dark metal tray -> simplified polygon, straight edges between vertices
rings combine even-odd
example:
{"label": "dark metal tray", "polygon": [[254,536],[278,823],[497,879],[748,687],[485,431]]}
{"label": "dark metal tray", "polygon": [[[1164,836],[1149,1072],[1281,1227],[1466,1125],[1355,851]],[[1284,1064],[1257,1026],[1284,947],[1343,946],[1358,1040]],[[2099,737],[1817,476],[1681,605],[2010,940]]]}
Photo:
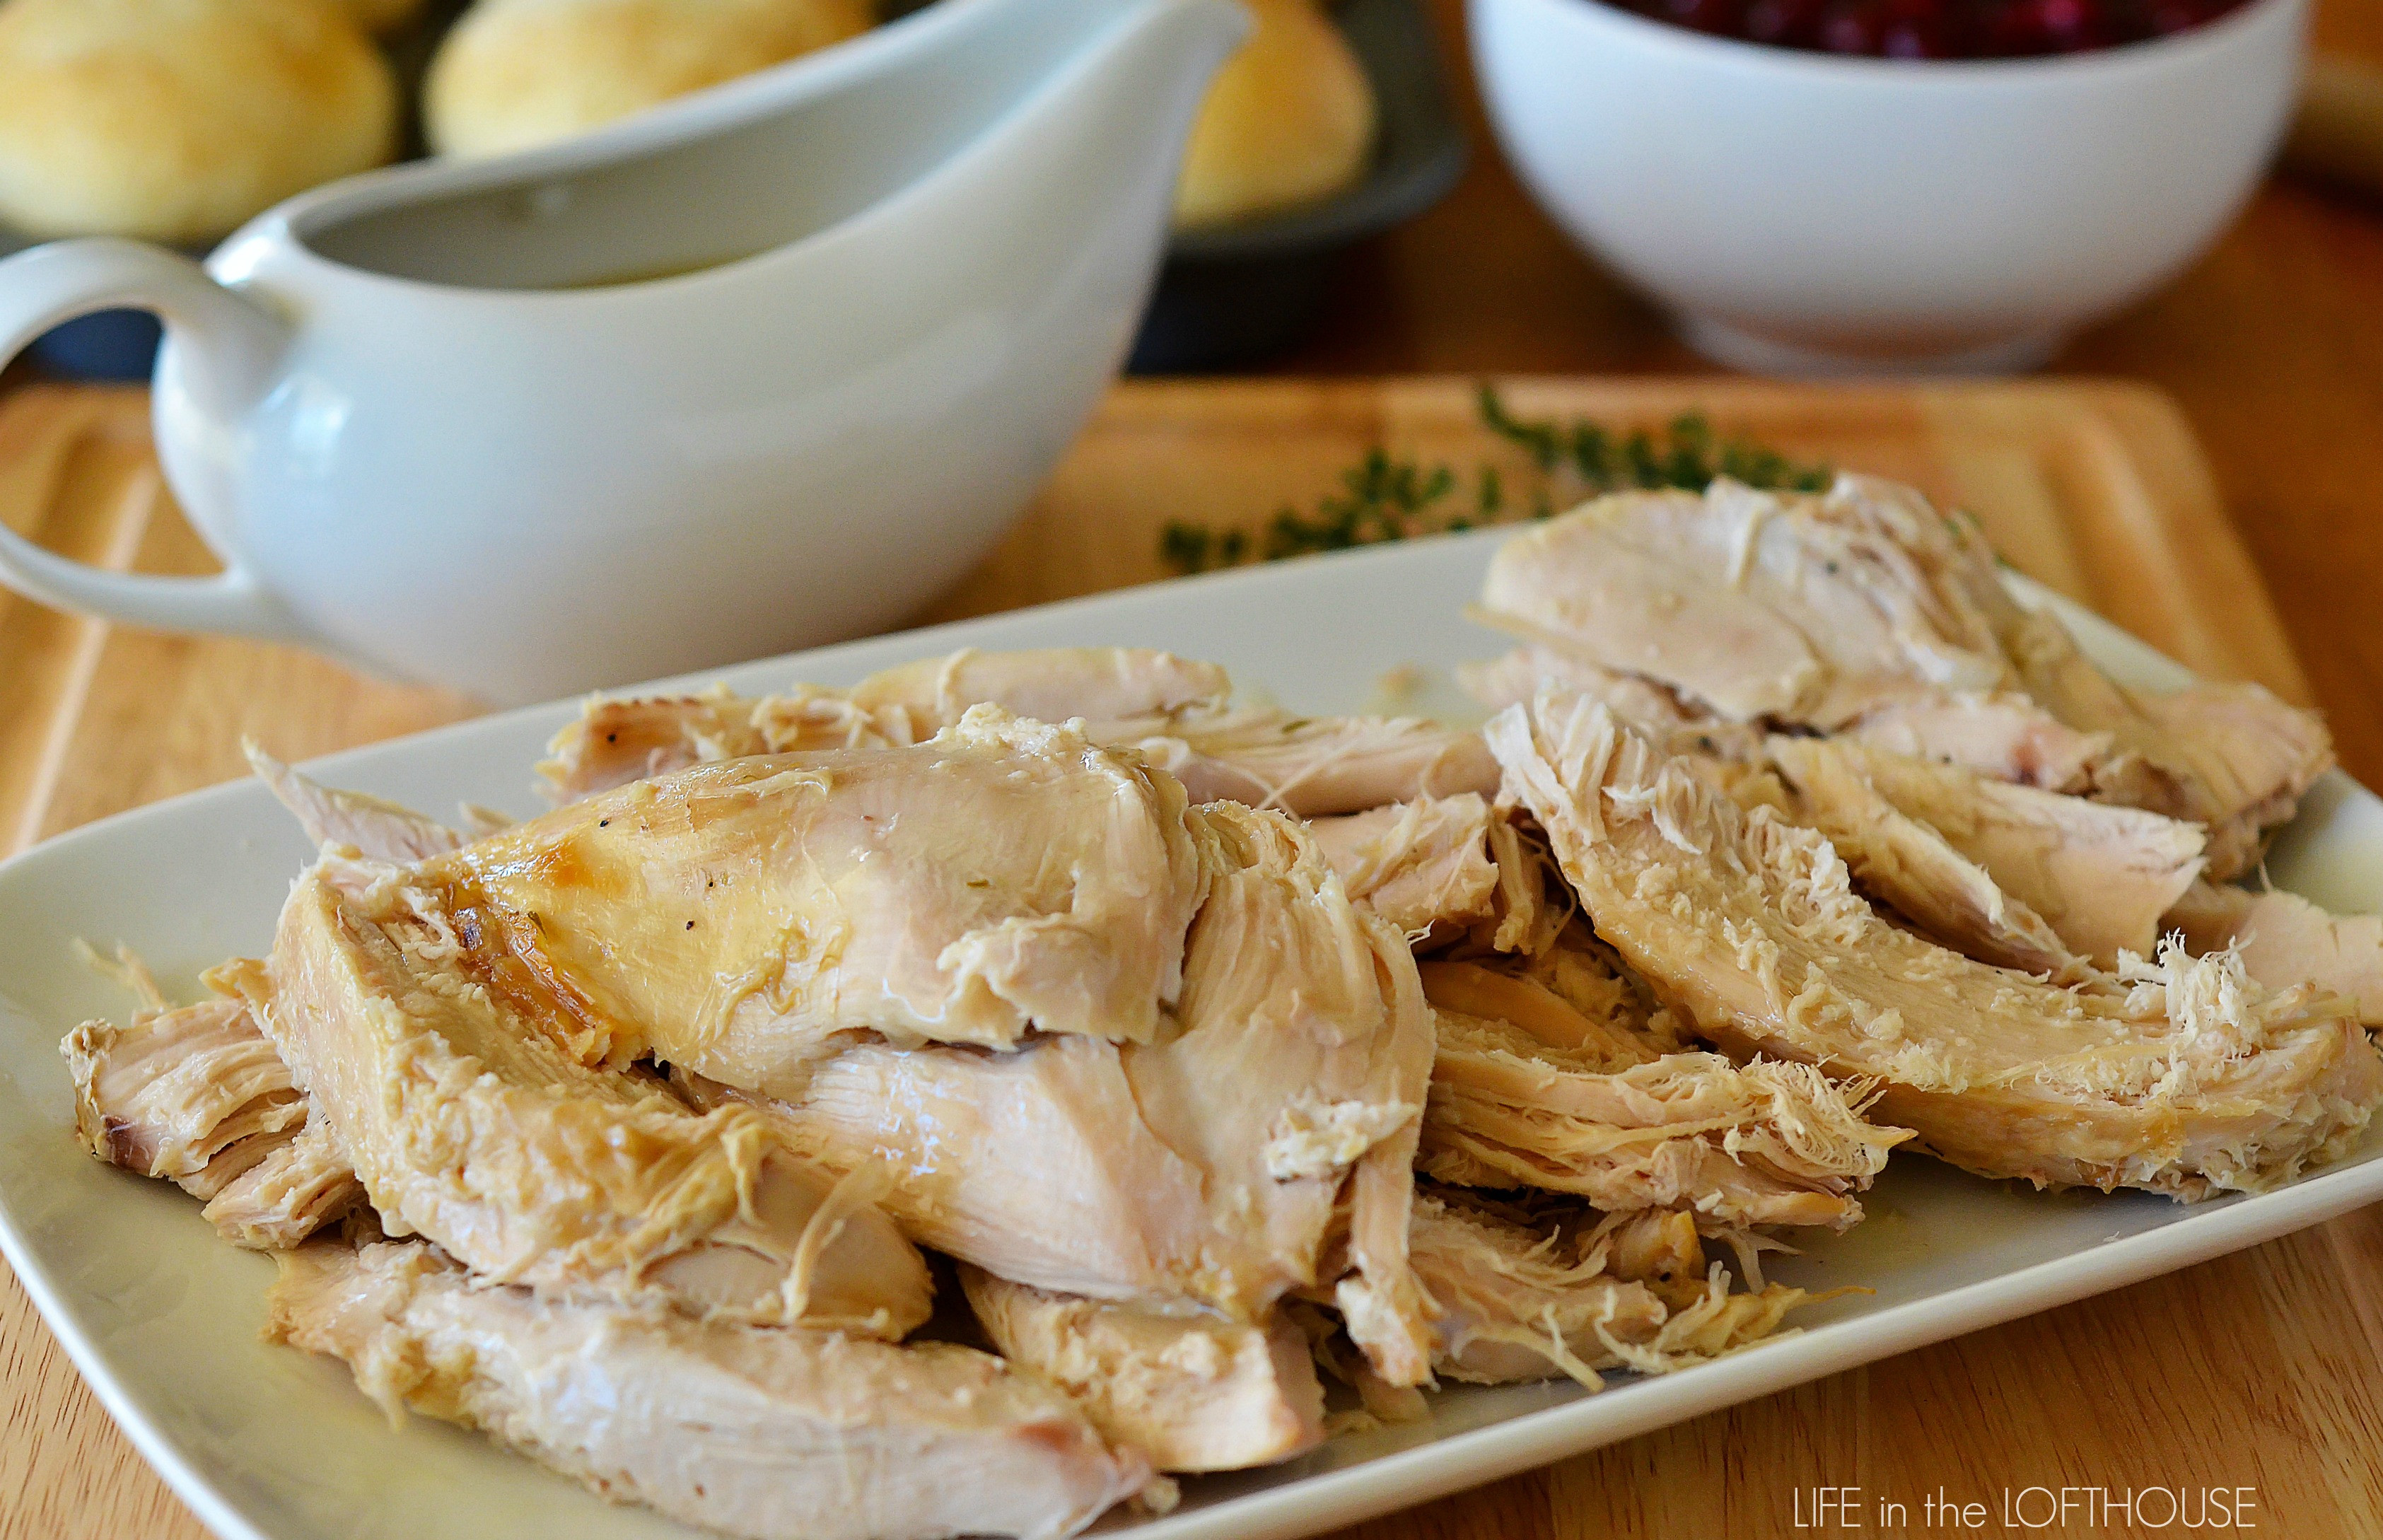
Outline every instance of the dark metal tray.
{"label": "dark metal tray", "polygon": [[1421,214],[1446,195],[1463,174],[1468,151],[1451,105],[1431,19],[1422,0],[1345,0],[1336,15],[1370,77],[1378,105],[1379,128],[1375,162],[1364,180],[1341,194],[1303,208],[1233,225],[1177,233],[1130,360],[1129,369],[1142,374],[1213,371],[1245,366],[1296,344],[1316,314],[1338,258],[1347,247]]}

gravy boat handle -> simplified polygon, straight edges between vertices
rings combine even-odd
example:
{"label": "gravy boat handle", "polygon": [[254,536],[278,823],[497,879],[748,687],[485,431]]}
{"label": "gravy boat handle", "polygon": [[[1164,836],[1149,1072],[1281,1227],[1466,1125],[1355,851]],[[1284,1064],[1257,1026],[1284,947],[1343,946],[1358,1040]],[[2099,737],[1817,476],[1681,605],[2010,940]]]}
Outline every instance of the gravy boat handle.
{"label": "gravy boat handle", "polygon": [[[156,248],[112,238],[56,241],[0,261],[0,365],[49,327],[92,311],[120,306],[151,309],[222,378],[260,378],[287,339],[284,326],[251,302],[215,282],[195,262]],[[0,522],[0,582],[38,601],[113,620],[165,629],[227,633],[278,641],[313,642],[310,631],[262,585],[238,556],[218,550],[226,571],[208,577],[172,577],[118,573],[55,554]]]}

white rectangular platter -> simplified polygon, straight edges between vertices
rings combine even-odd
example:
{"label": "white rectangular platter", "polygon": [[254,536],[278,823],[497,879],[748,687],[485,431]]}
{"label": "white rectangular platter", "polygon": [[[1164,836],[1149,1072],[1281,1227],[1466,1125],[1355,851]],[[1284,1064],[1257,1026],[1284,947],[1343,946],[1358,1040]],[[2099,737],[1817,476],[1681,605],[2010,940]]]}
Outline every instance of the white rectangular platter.
{"label": "white rectangular platter", "polygon": [[[261,785],[239,782],[141,808],[66,834],[0,866],[0,1248],[112,1415],[204,1521],[226,1538],[620,1540],[690,1533],[645,1510],[615,1508],[466,1432],[415,1418],[394,1429],[353,1387],[345,1366],[260,1342],[272,1262],[223,1245],[179,1190],[99,1165],[72,1139],[70,1088],[56,1044],[80,1019],[125,1014],[130,1002],[75,960],[71,942],[130,943],[189,998],[197,970],[230,955],[264,952],[288,883],[312,852]],[[1347,1523],[1897,1352],[2244,1248],[2383,1198],[2383,1127],[2351,1160],[2275,1193],[2188,1206],[2141,1194],[2043,1194],[1969,1177],[1919,1157],[1896,1159],[1868,1201],[1868,1222],[1772,1269],[1792,1284],[1870,1287],[1801,1313],[1802,1330],[1680,1374],[1618,1381],[1593,1397],[1570,1385],[1453,1390],[1437,1398],[1429,1423],[1338,1440],[1306,1459],[1266,1471],[1189,1481],[1179,1510],[1132,1526],[1139,1540],[1290,1536]],[[1423,684],[1396,708],[1468,716],[1448,670],[1502,650],[1502,640],[1463,619],[1500,534],[1488,531],[1165,584],[738,667],[661,686],[689,689],[718,679],[751,694],[799,680],[843,685],[883,666],[956,648],[1121,644],[1157,647],[1226,664],[1242,689],[1312,713],[1384,708],[1382,676],[1408,664]],[[532,814],[531,767],[574,702],[504,714],[333,757],[309,768],[321,778],[445,815],[465,801]],[[2383,803],[2337,772],[2322,782],[2268,863],[2273,881],[2340,911],[2383,910]],[[2029,602],[2055,603],[2103,665],[2131,683],[2169,687],[2185,678],[2178,665],[2043,591],[2014,579]]]}

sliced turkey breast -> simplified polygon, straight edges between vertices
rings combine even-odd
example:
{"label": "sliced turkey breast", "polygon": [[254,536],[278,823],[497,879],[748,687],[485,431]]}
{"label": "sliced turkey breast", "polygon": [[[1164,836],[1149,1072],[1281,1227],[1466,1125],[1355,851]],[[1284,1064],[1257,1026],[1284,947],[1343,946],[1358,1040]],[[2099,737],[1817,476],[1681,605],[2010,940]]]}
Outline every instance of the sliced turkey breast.
{"label": "sliced turkey breast", "polygon": [[2088,733],[2068,726],[2041,706],[2013,691],[1957,692],[1881,707],[1845,727],[1838,738],[1936,764],[1962,767],[1997,781],[2055,793],[2087,795],[2093,790],[2095,770],[2112,756],[2112,738],[2107,733]]}
{"label": "sliced turkey breast", "polygon": [[1059,648],[994,654],[968,650],[883,671],[845,692],[810,684],[756,699],[716,694],[666,700],[595,701],[555,741],[541,770],[556,800],[567,802],[638,778],[740,755],[921,743],[955,724],[975,705],[993,705],[1018,716],[1058,723],[1080,718],[1094,743],[1130,749],[1183,782],[1194,801],[1230,799],[1311,818],[1358,811],[1393,802],[1494,791],[1498,773],[1477,736],[1417,719],[1355,717],[1298,718],[1278,708],[1229,706],[1230,683],[1217,667],[1143,648]]}
{"label": "sliced turkey breast", "polygon": [[1482,598],[1487,621],[1599,670],[1643,676],[1730,721],[1860,736],[1874,744],[2054,790],[2070,790],[2206,825],[2211,874],[2230,877],[2254,862],[2267,830],[2290,818],[2299,796],[2333,760],[2323,723],[2251,684],[2205,684],[2166,695],[2130,691],[2101,673],[2053,614],[2024,609],[2004,588],[1992,553],[1969,520],[1939,515],[1916,491],[1873,478],[1845,476],[1823,497],[1759,493],[1722,479],[1705,493],[1630,493],[1601,499],[1510,542],[1494,558]]}
{"label": "sliced turkey breast", "polygon": [[1477,734],[1414,718],[1331,717],[1298,719],[1269,709],[1223,718],[1212,722],[1186,722],[1167,733],[1137,739],[1130,745],[1180,777],[1194,798],[1230,800],[1310,818],[1359,811],[1390,803],[1495,791],[1498,771]]}
{"label": "sliced turkey breast", "polygon": [[1150,1470],[1138,1455],[1112,1448],[1061,1393],[982,1352],[948,1344],[899,1347],[838,1333],[700,1322],[588,1302],[560,1302],[474,1280],[421,1244],[314,1244],[286,1254],[268,1302],[273,1337],[347,1361],[365,1392],[395,1414],[403,1409],[475,1428],[615,1501],[637,1501],[689,1523],[753,1540],[940,1540],[967,1534],[1052,1537],[1072,1534],[1147,1485]]}
{"label": "sliced turkey breast", "polygon": [[232,1244],[253,1250],[288,1250],[364,1206],[368,1196],[322,1119],[311,1117],[298,1135],[227,1185],[207,1202],[202,1214]]}
{"label": "sliced turkey breast", "polygon": [[1084,718],[1090,724],[1131,724],[1137,729],[1188,716],[1208,716],[1225,710],[1233,689],[1226,671],[1218,666],[1152,649],[1126,647],[1072,647],[989,652],[969,648],[879,671],[847,692],[852,704],[872,714],[898,710],[930,732],[955,721],[975,704],[995,704],[1019,716],[1051,721]]}
{"label": "sliced turkey breast", "polygon": [[748,755],[913,745],[957,722],[971,705],[995,705],[1014,715],[1055,722],[1080,718],[1131,737],[1161,730],[1179,715],[1223,712],[1231,687],[1221,669],[1147,648],[1039,648],[991,654],[969,648],[884,671],[847,691],[804,684],[760,698],[735,696],[722,688],[683,698],[592,698],[549,746],[550,759],[538,767],[556,800],[566,802],[634,781],[707,762]]}
{"label": "sliced turkey breast", "polygon": [[141,1175],[172,1180],[198,1198],[209,1199],[297,1136],[307,1118],[307,1105],[279,1057],[240,999],[216,998],[169,1008],[160,999],[136,1013],[123,1028],[99,1019],[78,1026],[60,1044],[75,1086],[77,1135],[95,1157]]}
{"label": "sliced turkey breast", "polygon": [[1188,1472],[1243,1469],[1289,1460],[1323,1443],[1323,1398],[1304,1335],[1286,1319],[1247,1324],[1204,1312],[1167,1312],[1055,1294],[962,1266],[962,1284],[978,1319],[1006,1361],[1063,1389],[1113,1445],[1141,1453],[1159,1472]]}
{"label": "sliced turkey breast", "polygon": [[1314,820],[1308,829],[1325,859],[1342,879],[1352,901],[1365,905],[1402,932],[1429,932],[1435,926],[1463,927],[1493,917],[1501,874],[1490,853],[1489,835],[1495,815],[1486,799],[1469,793],[1454,797],[1426,799]]}
{"label": "sliced turkey breast", "polygon": [[466,843],[463,835],[403,806],[359,793],[323,786],[266,753],[253,741],[243,740],[242,748],[251,766],[316,844],[352,848],[365,856],[393,862],[415,861],[449,852]]}
{"label": "sliced turkey breast", "polygon": [[[537,767],[549,797],[562,805],[645,779],[664,775],[698,764],[772,752],[772,735],[754,721],[756,702],[721,689],[688,696],[619,698],[594,696],[583,705],[581,718],[562,730],[549,745],[549,758]],[[899,740],[838,694],[824,691],[821,701],[785,700],[784,752],[881,746]]]}
{"label": "sliced turkey breast", "polygon": [[2310,983],[2355,1002],[2360,1018],[2370,1027],[2383,1026],[2383,918],[2366,916],[2334,917],[2296,894],[2278,890],[2258,891],[2197,881],[2182,893],[2161,924],[2181,933],[2189,949],[2199,955],[2233,947],[2250,977],[2275,990]]}
{"label": "sliced turkey breast", "polygon": [[[2030,957],[2022,947],[1972,951],[1970,955],[2028,971],[2059,968],[2064,949],[2111,970],[2121,950],[2151,955],[2160,934],[2160,918],[2192,883],[2203,865],[2204,834],[2200,827],[2156,814],[1994,781],[1958,767],[1938,765],[1837,740],[1772,738],[1768,751],[1800,797],[1797,810],[1829,835],[1866,884],[1868,853],[1893,813],[1920,825],[2009,900],[2057,938]],[[1940,930],[1891,890],[1882,894],[1947,943],[1969,951],[1954,929]]]}
{"label": "sliced turkey breast", "polygon": [[1457,671],[1460,683],[1474,698],[1493,710],[1531,700],[1545,686],[1601,700],[1623,721],[1674,755],[1708,757],[1752,765],[1762,763],[1765,732],[1759,725],[1726,719],[1701,702],[1683,696],[1670,686],[1646,675],[1614,671],[1574,652],[1551,646],[1527,645],[1513,649],[1488,663],[1463,666]]}
{"label": "sliced turkey breast", "polygon": [[1978,1173],[2052,1183],[2145,1187],[2186,1197],[2271,1187],[2352,1146],[2383,1096],[2383,1060],[2340,1000],[2302,989],[2268,993],[2226,955],[2194,961],[2174,948],[2096,987],[2063,989],[1971,960],[1887,924],[1853,891],[1845,863],[1825,836],[1759,809],[1747,814],[1618,725],[1600,705],[1550,696],[1501,714],[1488,733],[1515,795],[1537,816],[1599,931],[1695,1029],[1739,1057],[1759,1053],[1817,1064],[1833,1076],[1880,1081],[1878,1116],[1917,1130],[1923,1147]]}
{"label": "sliced turkey breast", "polygon": [[123,1029],[97,1020],[77,1027],[60,1045],[75,1084],[78,1135],[94,1156],[140,1175],[170,1180],[207,1202],[203,1214],[233,1244],[256,1250],[290,1247],[363,1204],[364,1191],[244,1002],[228,994],[171,1008],[136,962],[126,969],[145,1004]]}
{"label": "sliced turkey breast", "polygon": [[2011,607],[2002,631],[2028,694],[2073,729],[2108,734],[2114,746],[2093,769],[2095,796],[2201,823],[2208,827],[2207,869],[2215,881],[2235,877],[2256,864],[2270,829],[2291,819],[2301,795],[2334,761],[2330,735],[2315,714],[2291,707],[2254,684],[2204,683],[2165,694],[2127,689],[2102,674],[2056,617]]}
{"label": "sliced turkey breast", "polygon": [[930,1286],[921,1259],[861,1200],[862,1189],[822,1175],[774,1142],[758,1116],[735,1109],[696,1115],[648,1078],[586,1063],[539,1014],[471,965],[470,919],[411,879],[418,869],[327,859],[302,875],[282,912],[271,963],[217,970],[250,1008],[392,1233],[421,1234],[488,1278],[763,1321],[803,1322],[898,1337],[927,1316]]}
{"label": "sliced turkey breast", "polygon": [[1976,959],[2030,973],[2069,979],[2078,976],[2080,961],[2042,915],[2000,887],[1993,873],[1956,847],[1939,830],[1900,807],[1869,772],[1867,761],[1827,739],[1776,739],[1771,746],[1790,792],[1789,815],[1826,834],[1863,891],[1887,906],[1928,937]]}
{"label": "sliced turkey breast", "polygon": [[1963,581],[1966,552],[1918,499],[1874,495],[1875,487],[1848,478],[1825,498],[1790,498],[1758,492],[1722,478],[1708,493],[1647,492],[1602,498],[1507,543],[1493,559],[1481,599],[1489,622],[1613,671],[1642,675],[1672,686],[1733,721],[1799,722],[1834,730],[1894,702],[1930,698],[1941,691],[1993,689],[2011,677],[1990,616]]}
{"label": "sliced turkey breast", "polygon": [[1182,940],[1209,873],[1177,782],[1068,729],[1023,721],[982,706],[923,745],[735,758],[618,787],[418,867],[415,883],[451,893],[483,944],[509,954],[622,1063],[649,1054],[731,1084],[787,1095],[852,1030],[895,1039],[1016,1046],[1028,1030],[1148,1041],[1179,990]]}
{"label": "sliced turkey breast", "polygon": [[1458,946],[1498,953],[1545,952],[1568,916],[1546,903],[1553,868],[1541,848],[1522,834],[1506,813],[1468,792],[1453,797],[1424,798],[1356,813],[1309,819],[1307,830],[1354,900],[1410,936],[1418,948]]}
{"label": "sliced turkey breast", "polygon": [[1515,966],[1490,967],[1469,959],[1433,959],[1418,967],[1427,1000],[1438,1013],[1505,1023],[1543,1046],[1608,1071],[1653,1061],[1683,1046],[1662,1016],[1592,954],[1567,947]]}

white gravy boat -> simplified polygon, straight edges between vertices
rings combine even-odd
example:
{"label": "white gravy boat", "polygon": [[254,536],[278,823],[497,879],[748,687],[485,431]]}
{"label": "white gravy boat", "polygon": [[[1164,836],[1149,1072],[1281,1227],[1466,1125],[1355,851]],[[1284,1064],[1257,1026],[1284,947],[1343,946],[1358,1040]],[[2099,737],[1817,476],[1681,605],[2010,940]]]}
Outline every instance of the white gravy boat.
{"label": "white gravy boat", "polygon": [[136,623],[295,641],[391,675],[458,686],[496,701],[527,700],[806,646],[892,623],[966,571],[1024,505],[1075,435],[1124,355],[1163,249],[1179,154],[1206,83],[1247,24],[1231,0],[945,0],[856,41],[564,144],[480,164],[418,163],[313,191],[260,216],[200,265],[123,240],[66,240],[0,261],[0,363],[54,323],[110,305],[153,307],[167,325],[154,381],[155,437],[171,487],[226,569],[204,579],[112,573],[50,554],[0,525],[0,580],[42,600]]}

